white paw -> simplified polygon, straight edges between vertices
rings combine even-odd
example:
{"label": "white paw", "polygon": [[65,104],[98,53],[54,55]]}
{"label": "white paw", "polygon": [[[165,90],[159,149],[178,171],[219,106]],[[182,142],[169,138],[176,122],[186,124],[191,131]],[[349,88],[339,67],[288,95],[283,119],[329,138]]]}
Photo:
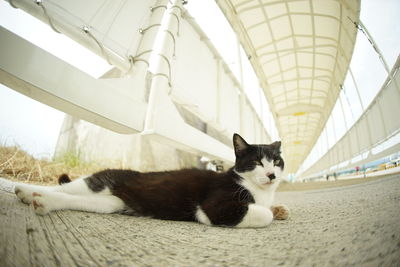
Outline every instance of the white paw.
{"label": "white paw", "polygon": [[256,204],[249,204],[247,213],[242,220],[236,227],[264,227],[268,225],[272,222],[273,218],[273,214],[272,211],[267,208],[263,207],[265,206],[260,206]]}
{"label": "white paw", "polygon": [[32,202],[33,197],[32,194],[33,192],[27,186],[21,185],[17,185],[16,187],[15,185],[14,191],[16,195],[23,203],[27,204],[31,204]]}
{"label": "white paw", "polygon": [[37,193],[35,192],[31,195],[33,195],[32,205],[34,210],[36,214],[40,215],[44,215],[50,212],[51,210],[51,201],[46,195],[42,193]]}
{"label": "white paw", "polygon": [[282,204],[277,206],[272,206],[271,209],[273,213],[274,217],[274,219],[281,220],[286,220],[289,216],[289,212],[290,214],[289,208],[285,205]]}

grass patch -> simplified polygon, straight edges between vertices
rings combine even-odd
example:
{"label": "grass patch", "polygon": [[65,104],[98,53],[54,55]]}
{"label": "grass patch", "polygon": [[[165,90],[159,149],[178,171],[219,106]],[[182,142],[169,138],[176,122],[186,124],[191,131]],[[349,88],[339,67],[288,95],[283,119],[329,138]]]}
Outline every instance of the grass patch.
{"label": "grass patch", "polygon": [[0,146],[0,176],[11,180],[28,183],[53,184],[57,183],[58,176],[66,172],[72,179],[104,169],[104,166],[102,166],[93,162],[84,162],[81,158],[80,153],[67,153],[51,161],[47,160],[37,159],[27,153],[17,146],[8,147]]}

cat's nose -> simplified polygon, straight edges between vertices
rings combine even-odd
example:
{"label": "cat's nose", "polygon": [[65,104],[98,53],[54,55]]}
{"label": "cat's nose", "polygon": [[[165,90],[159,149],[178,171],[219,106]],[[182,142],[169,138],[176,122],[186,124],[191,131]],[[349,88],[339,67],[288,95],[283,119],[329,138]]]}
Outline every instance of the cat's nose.
{"label": "cat's nose", "polygon": [[269,172],[265,175],[271,180],[272,180],[276,178],[275,174],[270,172]]}

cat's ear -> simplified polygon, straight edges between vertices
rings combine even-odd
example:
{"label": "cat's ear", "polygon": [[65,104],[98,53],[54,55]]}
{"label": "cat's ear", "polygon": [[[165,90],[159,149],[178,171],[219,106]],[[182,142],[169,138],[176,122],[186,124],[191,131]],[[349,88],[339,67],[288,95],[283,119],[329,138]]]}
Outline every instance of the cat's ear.
{"label": "cat's ear", "polygon": [[271,144],[271,145],[273,148],[274,154],[281,154],[281,141],[276,141]]}
{"label": "cat's ear", "polygon": [[233,136],[233,143],[236,157],[237,156],[239,155],[249,147],[249,145],[240,135],[235,133]]}

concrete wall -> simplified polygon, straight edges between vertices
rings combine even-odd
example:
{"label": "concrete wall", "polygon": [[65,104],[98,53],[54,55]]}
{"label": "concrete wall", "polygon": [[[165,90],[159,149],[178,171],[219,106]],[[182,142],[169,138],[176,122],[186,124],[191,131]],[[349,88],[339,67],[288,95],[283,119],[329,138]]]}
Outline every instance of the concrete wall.
{"label": "concrete wall", "polygon": [[72,153],[79,156],[84,161],[89,162],[94,161],[106,167],[123,168],[129,168],[141,171],[157,171],[180,168],[191,167],[202,167],[198,156],[194,155],[154,141],[149,137],[143,136],[139,134],[132,134],[128,135],[116,133],[85,121],[66,115],[60,134],[55,155],[56,157],[60,157],[67,153]]}

